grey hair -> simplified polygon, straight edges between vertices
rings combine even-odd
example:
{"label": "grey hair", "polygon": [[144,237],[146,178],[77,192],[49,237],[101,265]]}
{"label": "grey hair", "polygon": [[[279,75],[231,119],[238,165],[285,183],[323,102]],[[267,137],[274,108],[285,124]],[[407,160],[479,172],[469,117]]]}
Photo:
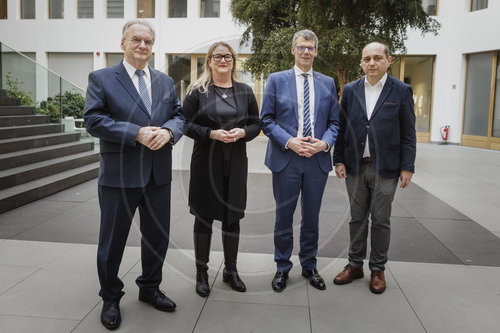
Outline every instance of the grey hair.
{"label": "grey hair", "polygon": [[144,26],[150,30],[152,35],[153,43],[155,40],[155,35],[156,37],[155,31],[153,27],[148,21],[135,19],[133,20],[127,21],[123,27],[122,32],[122,39],[126,38],[129,30],[131,26],[136,25],[134,24],[139,24]]}
{"label": "grey hair", "polygon": [[315,42],[315,47],[318,48],[318,38],[314,32],[310,30],[304,29],[306,30],[301,30],[295,33],[292,40],[292,46],[295,45],[296,45],[296,41],[300,36],[307,40],[314,40]]}

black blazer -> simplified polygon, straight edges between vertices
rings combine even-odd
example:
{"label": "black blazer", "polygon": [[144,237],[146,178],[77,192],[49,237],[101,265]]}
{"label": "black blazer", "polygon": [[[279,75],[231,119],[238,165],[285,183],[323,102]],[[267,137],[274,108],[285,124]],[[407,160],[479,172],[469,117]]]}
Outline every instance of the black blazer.
{"label": "black blazer", "polygon": [[[248,165],[246,151],[246,142],[252,140],[260,133],[261,127],[256,99],[251,88],[243,83],[233,82],[233,87],[237,108],[236,127],[243,128],[246,132],[246,137],[233,143],[223,143],[217,140],[210,139],[210,131],[222,128],[219,122],[215,108],[216,104],[214,86],[209,86],[207,95],[197,90],[186,96],[183,105],[183,113],[187,120],[185,135],[195,140],[192,154],[190,174],[189,197],[189,204],[191,213],[200,216],[220,220],[224,219],[224,208],[228,207],[228,218],[231,222],[243,218],[246,206]],[[224,202],[224,196],[223,149],[230,149],[231,158],[228,179],[228,202]]]}
{"label": "black blazer", "polygon": [[340,130],[334,150],[333,160],[334,164],[344,163],[348,173],[357,173],[362,160],[367,134],[369,143],[370,156],[377,173],[383,177],[398,177],[401,170],[414,171],[414,166],[416,154],[416,138],[414,105],[412,87],[388,75],[387,79],[370,119],[367,118],[364,83],[364,77],[348,84],[344,88],[340,105]]}

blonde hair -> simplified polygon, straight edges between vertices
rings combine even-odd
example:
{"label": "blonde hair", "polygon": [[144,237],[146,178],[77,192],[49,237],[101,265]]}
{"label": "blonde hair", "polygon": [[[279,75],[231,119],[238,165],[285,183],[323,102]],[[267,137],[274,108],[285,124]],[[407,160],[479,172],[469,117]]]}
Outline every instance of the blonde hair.
{"label": "blonde hair", "polygon": [[231,72],[231,76],[233,81],[238,81],[236,71],[236,63],[235,65],[237,55],[233,48],[229,44],[225,42],[216,42],[210,46],[205,58],[204,67],[203,73],[201,74],[200,78],[193,82],[188,86],[187,93],[189,96],[193,91],[198,90],[203,93],[208,94],[208,88],[213,82],[211,69],[208,62],[211,58],[216,47],[221,46],[228,48],[230,52],[233,57],[233,66]]}

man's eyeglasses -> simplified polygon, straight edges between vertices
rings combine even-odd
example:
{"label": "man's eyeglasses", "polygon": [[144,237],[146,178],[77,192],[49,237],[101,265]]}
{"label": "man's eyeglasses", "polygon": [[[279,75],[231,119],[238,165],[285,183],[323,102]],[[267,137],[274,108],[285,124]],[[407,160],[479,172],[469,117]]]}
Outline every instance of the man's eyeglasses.
{"label": "man's eyeglasses", "polygon": [[223,58],[226,62],[230,62],[233,61],[233,56],[230,54],[221,55],[219,54],[214,54],[213,56],[212,54],[212,59],[216,62],[220,62]]}
{"label": "man's eyeglasses", "polygon": [[145,45],[145,46],[149,48],[153,46],[154,42],[152,40],[148,39],[142,40],[144,39],[134,38],[126,38],[130,40],[133,46],[139,46],[143,41]]}
{"label": "man's eyeglasses", "polygon": [[316,49],[315,47],[311,47],[299,46],[295,45],[295,47],[299,52],[303,52],[307,49],[310,53],[314,52],[315,48]]}

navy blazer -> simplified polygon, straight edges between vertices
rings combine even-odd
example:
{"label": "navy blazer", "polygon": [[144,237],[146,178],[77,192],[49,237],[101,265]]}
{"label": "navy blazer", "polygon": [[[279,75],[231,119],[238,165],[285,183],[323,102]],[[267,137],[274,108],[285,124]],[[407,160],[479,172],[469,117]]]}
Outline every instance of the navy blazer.
{"label": "navy blazer", "polygon": [[344,163],[348,173],[357,173],[361,164],[367,135],[368,136],[370,156],[377,173],[383,177],[399,177],[401,169],[413,172],[416,154],[416,138],[414,105],[412,87],[388,75],[384,86],[370,119],[367,118],[365,96],[364,77],[348,84],[344,88],[340,105],[340,127],[338,140],[335,145],[333,159],[334,164]]}
{"label": "navy blazer", "polygon": [[[269,137],[265,160],[265,165],[273,172],[279,172],[286,167],[295,152],[285,147],[290,138],[297,137],[298,125],[298,110],[295,71],[292,69],[271,74],[268,79],[264,96],[261,113],[262,128],[265,135]],[[313,71],[315,101],[314,106],[314,134],[317,139],[326,141],[332,148],[336,140],[339,124],[338,100],[334,80],[330,77]],[[310,158],[316,159],[322,170],[327,173],[332,170],[330,151],[317,153]]]}
{"label": "navy blazer", "polygon": [[167,144],[157,151],[152,151],[135,140],[140,128],[146,126],[155,126],[171,129],[175,143],[181,138],[185,128],[185,120],[181,112],[181,106],[176,94],[173,80],[164,73],[151,68],[152,116],[148,113],[134,85],[123,64],[121,63],[116,66],[99,70],[89,74],[89,82],[87,90],[84,116],[85,126],[90,134],[100,139],[101,162],[98,181],[99,185],[114,187],[143,187],[148,184],[152,176],[158,185],[168,184],[171,180],[171,156],[172,144]]}

